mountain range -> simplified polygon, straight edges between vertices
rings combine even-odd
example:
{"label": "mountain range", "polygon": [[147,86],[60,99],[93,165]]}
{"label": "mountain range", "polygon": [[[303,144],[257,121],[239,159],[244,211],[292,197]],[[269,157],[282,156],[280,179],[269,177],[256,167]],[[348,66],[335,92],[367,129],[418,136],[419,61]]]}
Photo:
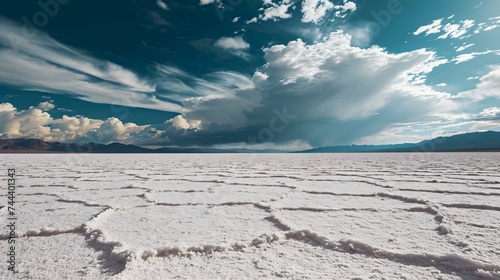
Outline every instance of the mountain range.
{"label": "mountain range", "polygon": [[500,151],[500,132],[490,131],[478,132],[454,135],[447,137],[440,137],[429,140],[425,140],[417,143],[412,143],[385,145],[359,145],[337,146],[330,146],[311,149],[310,150],[300,151],[300,153],[325,153],[376,152],[453,152],[476,151]]}
{"label": "mountain range", "polygon": [[[440,137],[415,143],[384,145],[356,145],[334,146],[321,147],[302,151],[296,151],[293,153],[349,153],[392,152],[453,152],[476,151],[500,151],[500,132],[490,131],[480,132],[461,134],[445,137]],[[72,143],[48,142],[37,139],[22,139],[4,139],[0,140],[0,153],[288,153],[291,151],[274,150],[230,149],[198,148],[185,148],[167,147],[155,149],[151,149],[137,146],[118,143],[105,144],[89,143]]]}

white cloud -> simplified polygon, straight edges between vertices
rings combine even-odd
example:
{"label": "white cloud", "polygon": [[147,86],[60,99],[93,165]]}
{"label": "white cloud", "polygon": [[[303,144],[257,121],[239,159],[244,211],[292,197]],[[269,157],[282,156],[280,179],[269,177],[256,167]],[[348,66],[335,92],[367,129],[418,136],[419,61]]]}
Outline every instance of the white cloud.
{"label": "white cloud", "polygon": [[[437,39],[458,38],[466,38],[465,34],[467,34],[471,28],[475,25],[475,21],[468,19],[461,21],[457,23],[449,23],[443,24],[444,18],[434,20],[434,21],[430,24],[419,27],[413,34],[418,35],[425,33],[425,36],[429,36],[427,35],[442,33]],[[451,21],[452,16],[446,19]]]}
{"label": "white cloud", "polygon": [[[270,121],[276,120],[276,111],[282,115],[295,115],[280,132],[273,133],[273,141],[278,144],[301,139],[308,145],[315,146],[350,143],[362,137],[376,133],[394,124],[431,118],[456,109],[456,105],[449,94],[436,91],[424,84],[415,82],[415,76],[425,81],[425,75],[441,64],[448,61],[437,59],[435,53],[422,49],[398,54],[390,53],[379,47],[375,46],[365,49],[354,47],[351,42],[351,37],[341,32],[335,32],[318,42],[309,45],[299,39],[292,41],[285,45],[274,45],[264,49],[266,63],[254,73],[252,81],[253,87],[247,87],[225,96],[221,95],[214,96],[210,94],[186,100],[183,104],[188,111],[182,114],[182,120],[198,120],[202,123],[198,131],[186,130],[179,135],[165,134],[167,144],[183,142],[186,146],[193,143],[210,144],[236,143],[248,140],[248,137],[258,137],[262,130],[270,127]],[[180,123],[180,127],[187,127],[186,123]],[[278,126],[284,122],[277,122]]]}
{"label": "white cloud", "polygon": [[187,99],[201,97],[219,98],[233,96],[236,91],[241,90],[249,89],[253,87],[251,78],[235,72],[225,71],[220,71],[207,74],[203,78],[197,77],[171,66],[157,64],[154,68],[157,83],[160,93],[164,90],[169,92],[167,97],[179,102],[183,102]]}
{"label": "white cloud", "polygon": [[346,11],[355,11],[357,8],[355,3],[350,1],[344,1],[344,3],[341,7],[341,9],[345,10]]}
{"label": "white cloud", "polygon": [[473,46],[475,45],[473,44],[465,44],[461,46],[456,49],[457,53],[458,52],[464,51],[464,50]]}
{"label": "white cloud", "polygon": [[444,87],[448,85],[445,83],[441,83],[436,85],[438,87]]}
{"label": "white cloud", "polygon": [[239,21],[240,17],[235,17],[234,19],[233,17],[232,23],[235,23]]}
{"label": "white cloud", "polygon": [[238,37],[222,37],[218,39],[215,43],[215,46],[220,48],[232,50],[245,50],[251,47],[250,46],[246,41],[245,43],[244,39],[240,36],[236,36]]}
{"label": "white cloud", "polygon": [[64,116],[59,119],[53,119],[50,114],[46,111],[54,108],[53,104],[44,102],[35,107],[31,107],[26,110],[19,110],[9,103],[4,103],[0,104],[0,138],[32,138],[41,139],[47,141],[70,142],[90,142],[105,143],[116,142],[133,143],[134,141],[141,140],[149,134],[148,126],[140,126],[133,123],[122,123],[118,118],[110,118],[104,121],[100,120],[91,119],[84,117],[74,117]]}
{"label": "white cloud", "polygon": [[302,3],[302,22],[308,22],[317,23],[324,18],[328,11],[333,9],[337,11],[333,14],[337,17],[344,17],[347,12],[354,12],[356,9],[356,3],[349,1],[344,1],[343,5],[335,5],[328,0],[304,0]]}
{"label": "white cloud", "polygon": [[219,0],[200,0],[200,5],[207,5],[212,3],[219,2]]}
{"label": "white cloud", "polygon": [[476,30],[473,32],[476,34],[487,31],[490,31],[500,27],[500,17],[491,17],[493,18],[489,18],[488,21],[484,22],[478,24]]}
{"label": "white cloud", "polygon": [[246,24],[255,23],[258,21],[257,17],[253,17],[252,19],[245,21]]}
{"label": "white cloud", "polygon": [[343,18],[348,15],[348,13],[356,11],[357,7],[355,3],[347,0],[344,0],[344,4],[340,5],[335,5],[334,8],[337,11],[334,13],[335,17],[342,18]]}
{"label": "white cloud", "polygon": [[280,19],[284,19],[291,18],[291,14],[288,13],[288,10],[292,4],[291,5],[290,0],[283,0],[278,4],[271,2],[274,0],[263,0],[264,4],[264,6],[271,6],[264,9],[264,13],[259,16],[260,19],[264,21],[271,20],[277,21]]}
{"label": "white cloud", "polygon": [[168,11],[169,9],[168,5],[161,0],[156,0],[156,4],[159,5],[157,6],[164,10]]}
{"label": "white cloud", "polygon": [[214,45],[215,47],[220,48],[226,50],[230,53],[244,59],[249,59],[250,55],[246,50],[250,49],[250,44],[244,41],[244,40],[241,36],[237,36],[235,37],[222,37],[217,40]]}
{"label": "white cloud", "polygon": [[56,106],[52,103],[47,101],[45,101],[41,103],[36,107],[44,111],[48,111],[54,109],[55,107]]}
{"label": "white cloud", "polygon": [[491,71],[487,74],[480,78],[478,83],[475,89],[458,93],[456,98],[470,100],[475,102],[480,101],[486,98],[491,97],[496,98],[500,98],[500,65],[496,65],[491,67]]}
{"label": "white cloud", "polygon": [[155,92],[155,86],[148,81],[140,78],[137,74],[114,63],[97,59],[83,52],[61,44],[40,31],[34,38],[23,38],[22,27],[6,19],[0,17],[0,47],[0,82],[17,88],[69,95],[84,100],[97,103],[104,103],[177,112],[181,112],[183,108],[178,105],[156,99],[151,93]]}
{"label": "white cloud", "polygon": [[475,21],[473,20],[465,20],[458,24],[453,24],[447,23],[443,28],[444,34],[440,35],[437,39],[455,38],[459,38],[466,34],[470,28],[474,27]]}
{"label": "white cloud", "polygon": [[425,36],[429,36],[428,35],[437,33],[441,32],[442,24],[443,19],[436,19],[438,20],[434,20],[431,24],[422,26],[417,29],[414,33],[414,35],[419,35],[425,32]]}
{"label": "white cloud", "polygon": [[303,12],[302,21],[305,22],[311,22],[316,23],[324,17],[327,11],[333,8],[334,6],[330,1],[326,0],[304,0],[302,4],[302,14]]}
{"label": "white cloud", "polygon": [[374,35],[373,25],[369,24],[365,24],[367,25],[357,26],[350,26],[346,27],[345,32],[350,35],[351,35],[351,42],[354,46],[361,47],[365,47],[369,46],[372,39],[373,33]]}
{"label": "white cloud", "polygon": [[483,111],[479,113],[479,115],[481,118],[490,119],[496,119],[500,120],[500,107],[491,107],[483,110]]}
{"label": "white cloud", "polygon": [[187,120],[181,115],[179,115],[175,117],[167,121],[167,122],[172,123],[173,126],[178,129],[185,129],[183,130],[192,129],[200,129],[201,123],[201,121],[197,120]]}
{"label": "white cloud", "polygon": [[500,50],[487,50],[489,51],[479,52],[473,52],[459,55],[452,59],[453,63],[454,61],[456,65],[457,64],[469,61],[473,59],[478,56],[483,55],[489,54],[494,53],[492,54],[500,55]]}
{"label": "white cloud", "polygon": [[498,25],[494,24],[496,25],[492,25],[485,27],[484,31],[489,31],[494,29],[498,27]]}

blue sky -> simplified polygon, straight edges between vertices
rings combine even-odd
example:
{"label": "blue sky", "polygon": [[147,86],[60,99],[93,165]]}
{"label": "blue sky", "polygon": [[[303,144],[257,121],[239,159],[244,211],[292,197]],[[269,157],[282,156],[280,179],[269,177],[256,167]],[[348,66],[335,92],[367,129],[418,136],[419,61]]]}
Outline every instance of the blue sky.
{"label": "blue sky", "polygon": [[402,143],[473,131],[500,130],[500,1],[404,0],[359,1],[297,0],[195,0],[189,1],[149,0],[107,1],[44,0],[31,3],[8,1],[0,13],[0,138],[28,137],[60,142],[119,142],[144,146],[194,146],[300,149],[329,145]]}

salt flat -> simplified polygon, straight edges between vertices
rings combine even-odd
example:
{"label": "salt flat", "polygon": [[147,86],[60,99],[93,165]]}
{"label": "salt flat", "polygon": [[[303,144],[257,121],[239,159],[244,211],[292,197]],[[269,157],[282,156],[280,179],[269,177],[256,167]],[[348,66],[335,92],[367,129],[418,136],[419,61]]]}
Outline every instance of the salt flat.
{"label": "salt flat", "polygon": [[[500,279],[500,153],[455,153],[439,154],[408,154],[144,154],[2,155],[2,184],[7,185],[7,168],[16,168],[17,258],[18,273],[14,275],[7,268],[7,254],[0,262],[0,279]],[[0,197],[3,250],[7,252],[7,190],[2,188],[5,193]]]}

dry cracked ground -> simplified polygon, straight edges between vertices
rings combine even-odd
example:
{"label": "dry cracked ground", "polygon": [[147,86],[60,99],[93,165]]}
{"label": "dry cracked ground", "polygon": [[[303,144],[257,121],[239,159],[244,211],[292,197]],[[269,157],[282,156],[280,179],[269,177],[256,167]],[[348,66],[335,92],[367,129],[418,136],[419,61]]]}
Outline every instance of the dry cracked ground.
{"label": "dry cracked ground", "polygon": [[323,154],[313,155],[295,154],[115,155],[78,154],[70,155],[2,155],[2,185],[7,186],[7,168],[15,168],[17,187],[15,208],[17,217],[16,239],[17,275],[7,270],[7,190],[0,198],[2,229],[0,236],[4,260],[0,260],[0,279],[500,279],[500,153],[414,154]]}

